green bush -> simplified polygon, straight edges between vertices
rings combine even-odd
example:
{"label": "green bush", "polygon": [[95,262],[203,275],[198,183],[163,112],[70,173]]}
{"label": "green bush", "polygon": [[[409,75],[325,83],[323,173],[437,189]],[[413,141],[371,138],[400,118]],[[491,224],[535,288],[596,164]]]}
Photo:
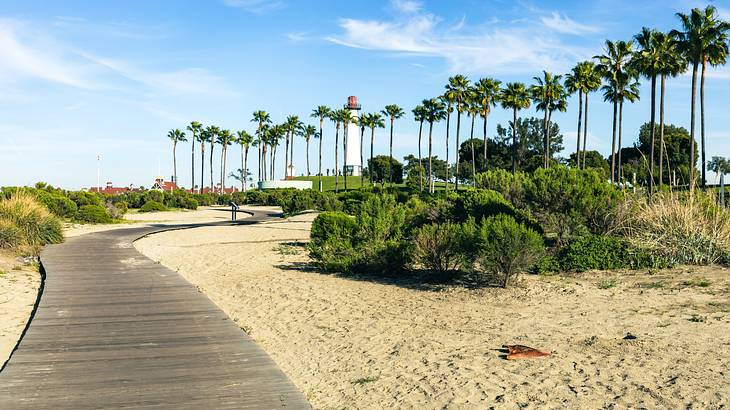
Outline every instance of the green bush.
{"label": "green bush", "polygon": [[3,247],[29,253],[37,253],[40,247],[47,244],[60,242],[64,239],[60,220],[48,211],[46,207],[40,204],[35,196],[24,190],[18,190],[7,199],[0,200],[0,241]]}
{"label": "green bush", "polygon": [[625,241],[620,238],[607,236],[587,235],[576,239],[572,241],[558,252],[558,259],[563,270],[578,272],[595,269],[603,270],[628,268],[635,269],[647,267],[663,267],[667,265],[659,260],[650,258],[646,253],[633,248]]}
{"label": "green bush", "polygon": [[125,201],[119,201],[121,202],[117,202],[113,205],[118,209],[118,212],[122,215],[126,214],[128,211],[128,203]]}
{"label": "green bush", "polygon": [[347,272],[358,262],[352,243],[358,227],[355,219],[341,212],[323,212],[314,219],[310,233],[310,241],[308,248],[313,259],[318,262],[319,266],[328,271]]}
{"label": "green bush", "polygon": [[147,201],[139,210],[139,212],[150,212],[167,211],[168,209],[166,206],[159,202],[153,201]]}
{"label": "green bush", "polygon": [[78,209],[78,207],[74,201],[60,194],[51,193],[39,190],[36,193],[38,200],[50,210],[56,216],[68,218],[72,217]]}
{"label": "green bush", "polygon": [[475,178],[475,187],[495,191],[502,194],[506,199],[517,207],[522,208],[526,207],[525,198],[525,183],[529,176],[523,172],[519,171],[513,174],[512,172],[500,168],[477,174]]}
{"label": "green bush", "polygon": [[411,255],[411,263],[441,275],[462,269],[466,265],[468,258],[468,250],[473,239],[474,227],[473,221],[471,223],[461,224],[454,223],[430,224],[422,226],[415,231],[413,237],[413,247]]}
{"label": "green bush", "polygon": [[561,272],[562,269],[560,265],[560,261],[554,255],[544,254],[535,264],[532,269],[532,273],[539,274],[552,274]]}
{"label": "green bush", "polygon": [[98,205],[82,205],[78,210],[74,218],[75,220],[91,223],[112,223],[112,218],[105,207]]}
{"label": "green bush", "polygon": [[16,247],[24,241],[22,233],[18,227],[12,222],[8,220],[4,219],[0,219],[0,249],[12,249]]}
{"label": "green bush", "polygon": [[143,199],[144,199],[143,205],[146,203],[151,201],[159,203],[163,203],[165,199],[165,195],[164,192],[157,190],[148,190],[150,191],[146,191],[143,195]]}
{"label": "green bush", "polygon": [[477,271],[490,274],[499,279],[500,285],[505,288],[515,276],[531,267],[542,255],[544,250],[542,237],[533,230],[518,222],[512,217],[508,215],[497,215],[485,219],[477,233],[475,259]]}

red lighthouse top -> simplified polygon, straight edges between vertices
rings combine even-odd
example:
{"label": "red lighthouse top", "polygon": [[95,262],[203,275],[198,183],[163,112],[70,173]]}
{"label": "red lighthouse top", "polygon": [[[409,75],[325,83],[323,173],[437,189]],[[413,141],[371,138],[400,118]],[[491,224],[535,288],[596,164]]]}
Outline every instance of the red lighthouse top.
{"label": "red lighthouse top", "polygon": [[349,96],[345,108],[350,109],[355,109],[359,110],[361,108],[360,104],[359,104],[356,96]]}

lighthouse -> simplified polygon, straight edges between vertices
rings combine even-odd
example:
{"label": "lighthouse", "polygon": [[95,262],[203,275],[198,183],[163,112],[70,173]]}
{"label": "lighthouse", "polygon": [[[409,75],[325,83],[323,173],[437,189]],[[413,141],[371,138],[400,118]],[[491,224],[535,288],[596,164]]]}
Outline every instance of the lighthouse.
{"label": "lighthouse", "polygon": [[359,104],[356,96],[349,96],[344,108],[351,112],[356,121],[351,122],[347,125],[346,134],[345,166],[344,171],[346,175],[356,176],[360,176],[362,172],[361,151],[360,129],[359,122],[359,113],[361,109],[361,105]]}

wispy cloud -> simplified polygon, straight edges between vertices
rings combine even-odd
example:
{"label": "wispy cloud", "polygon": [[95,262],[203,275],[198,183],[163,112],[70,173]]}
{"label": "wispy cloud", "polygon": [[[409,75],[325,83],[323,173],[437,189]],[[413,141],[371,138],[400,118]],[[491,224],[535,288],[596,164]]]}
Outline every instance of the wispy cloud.
{"label": "wispy cloud", "polygon": [[541,22],[548,28],[556,32],[561,33],[579,35],[589,33],[595,33],[599,31],[597,27],[581,24],[557,12],[553,12],[550,16],[545,16],[541,17]]}
{"label": "wispy cloud", "polygon": [[421,11],[422,7],[422,3],[420,1],[412,0],[392,0],[391,3],[394,8],[398,11],[404,13],[415,13]]}
{"label": "wispy cloud", "polygon": [[230,7],[240,8],[255,14],[263,14],[281,9],[286,5],[282,0],[223,0],[224,4]]}
{"label": "wispy cloud", "polygon": [[309,40],[309,33],[305,32],[291,32],[286,34],[286,36],[290,41],[295,42],[301,42]]}
{"label": "wispy cloud", "polygon": [[[565,30],[546,30],[543,25],[527,24],[500,26],[490,24],[477,27],[466,27],[465,22],[452,27],[444,27],[439,17],[419,9],[420,11],[405,15],[389,21],[379,20],[342,19],[339,24],[342,30],[341,34],[326,37],[327,41],[343,46],[409,55],[416,55],[442,58],[446,60],[452,72],[465,72],[518,73],[531,72],[537,69],[566,70],[575,62],[591,54],[589,50],[567,44],[560,39]],[[573,31],[581,29],[576,26]]]}

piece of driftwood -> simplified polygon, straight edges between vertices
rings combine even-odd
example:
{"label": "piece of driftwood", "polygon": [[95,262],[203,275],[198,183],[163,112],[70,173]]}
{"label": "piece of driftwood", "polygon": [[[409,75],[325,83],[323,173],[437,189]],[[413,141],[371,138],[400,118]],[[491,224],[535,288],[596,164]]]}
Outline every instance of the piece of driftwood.
{"label": "piece of driftwood", "polygon": [[521,359],[541,357],[548,356],[552,353],[548,352],[544,352],[527,346],[521,345],[503,345],[502,347],[507,350],[507,354],[506,359],[509,360]]}

